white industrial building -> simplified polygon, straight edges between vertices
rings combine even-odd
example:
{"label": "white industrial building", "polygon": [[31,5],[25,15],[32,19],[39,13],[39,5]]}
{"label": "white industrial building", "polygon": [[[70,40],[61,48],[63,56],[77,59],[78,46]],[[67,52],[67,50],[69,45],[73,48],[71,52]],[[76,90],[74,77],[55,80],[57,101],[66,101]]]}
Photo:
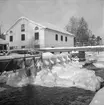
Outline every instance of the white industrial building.
{"label": "white industrial building", "polygon": [[29,18],[23,17],[19,18],[10,28],[10,29],[7,30],[6,35],[6,39],[9,43],[9,49],[20,48],[38,48],[55,47],[70,47],[74,45],[74,35],[70,33],[69,33],[63,29],[59,28],[57,28],[57,27],[53,25],[48,23],[40,24],[28,19]]}

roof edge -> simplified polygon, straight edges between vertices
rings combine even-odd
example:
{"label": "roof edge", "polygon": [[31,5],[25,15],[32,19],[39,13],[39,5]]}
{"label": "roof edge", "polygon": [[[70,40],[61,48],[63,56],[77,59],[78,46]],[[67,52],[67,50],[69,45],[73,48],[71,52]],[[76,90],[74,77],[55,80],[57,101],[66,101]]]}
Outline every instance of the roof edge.
{"label": "roof edge", "polygon": [[70,33],[65,30],[66,32],[61,31],[53,29],[44,25],[38,23],[31,20],[26,17],[22,16],[23,17],[18,18],[16,21],[5,33],[7,36],[8,31],[12,29],[17,23],[23,19],[24,19],[32,23],[37,25],[46,29],[54,30],[55,31],[69,35],[73,37],[75,37],[75,35],[71,33]]}
{"label": "roof edge", "polygon": [[38,23],[31,20],[26,17],[25,17],[21,16],[23,17],[18,18],[14,24],[4,33],[7,34],[7,32],[15,26],[20,20],[24,19],[28,21],[41,27],[46,28],[46,27]]}
{"label": "roof edge", "polygon": [[60,31],[53,29],[46,27],[46,29],[54,30],[55,31],[62,33],[69,35],[73,37],[75,37],[75,35],[71,33],[67,32],[67,33]]}

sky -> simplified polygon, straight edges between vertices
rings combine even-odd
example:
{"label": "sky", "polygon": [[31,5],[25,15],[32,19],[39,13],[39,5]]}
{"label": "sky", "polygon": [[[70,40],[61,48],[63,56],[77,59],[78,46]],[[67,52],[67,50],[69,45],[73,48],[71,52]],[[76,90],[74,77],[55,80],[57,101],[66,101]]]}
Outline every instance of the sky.
{"label": "sky", "polygon": [[92,33],[96,35],[96,36],[101,35],[99,36],[104,37],[104,21],[103,16],[104,11],[103,7],[104,8],[103,4],[104,4],[103,0],[0,0],[0,21],[2,32],[5,32],[10,26],[14,24],[17,19],[23,16],[28,18],[34,21],[39,23],[44,22],[48,22],[53,24],[59,27],[60,27],[64,28],[65,26],[68,22],[71,16],[79,17],[84,17],[88,24],[90,30],[91,28],[92,32]]}

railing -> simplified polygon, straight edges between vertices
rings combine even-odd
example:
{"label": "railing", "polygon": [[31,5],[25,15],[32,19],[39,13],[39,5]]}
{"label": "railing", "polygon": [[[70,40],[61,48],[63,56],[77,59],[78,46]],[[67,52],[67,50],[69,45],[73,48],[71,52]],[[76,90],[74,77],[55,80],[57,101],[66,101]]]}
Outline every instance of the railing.
{"label": "railing", "polygon": [[[26,68],[27,66],[27,62],[26,64],[27,60],[27,59],[31,58],[31,61],[34,61],[34,65],[36,66],[36,62],[39,60],[42,60],[42,54],[37,54],[39,55],[31,55],[25,56],[27,55],[13,56],[15,57],[11,56],[0,56],[0,72],[2,75],[2,72],[7,71],[11,71],[11,70],[15,72],[16,70],[21,68],[21,67],[18,63],[19,61],[21,65],[23,63]],[[81,47],[63,47],[49,48],[43,48],[37,49],[37,51],[46,52],[63,52],[78,51],[103,51],[104,50],[104,46],[85,46]],[[29,64],[28,66],[30,66]]]}
{"label": "railing", "polygon": [[104,51],[104,45],[100,46],[89,46],[75,47],[62,47],[48,48],[40,48],[39,51],[48,52],[64,52],[77,51]]}

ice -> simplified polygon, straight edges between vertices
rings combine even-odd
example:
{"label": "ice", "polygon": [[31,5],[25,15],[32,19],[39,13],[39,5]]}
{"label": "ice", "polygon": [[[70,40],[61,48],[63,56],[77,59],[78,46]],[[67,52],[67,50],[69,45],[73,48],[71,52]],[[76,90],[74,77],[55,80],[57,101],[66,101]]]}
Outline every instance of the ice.
{"label": "ice", "polygon": [[99,89],[100,87],[100,83],[102,79],[100,77],[96,76],[94,71],[89,70],[82,68],[82,65],[76,60],[71,61],[70,56],[69,54],[65,53],[57,54],[55,55],[51,53],[44,53],[43,56],[43,62],[37,62],[40,64],[36,64],[40,66],[41,66],[41,70],[37,72],[37,70],[32,61],[32,66],[27,69],[27,67],[26,69],[23,62],[22,67],[23,68],[17,71],[18,72],[13,72],[9,74],[8,75],[7,81],[6,84],[7,84],[14,87],[20,87],[24,86],[28,84],[38,85],[50,87],[58,86],[63,87],[71,87],[73,86],[82,88],[88,90],[95,91]]}
{"label": "ice", "polygon": [[48,59],[54,57],[55,55],[49,52],[44,53],[42,55],[43,59],[47,59],[48,57]]}
{"label": "ice", "polygon": [[[59,54],[61,55],[57,55],[56,62],[56,63],[50,70],[48,66],[48,64],[46,68],[43,68],[42,72],[41,70],[40,72],[36,77],[36,82],[33,84],[38,84],[44,86],[42,85],[47,86],[56,86],[67,87],[71,87],[73,86],[82,88],[88,90],[95,91],[99,89],[100,88],[100,84],[101,80],[99,76],[99,78],[96,76],[94,71],[89,70],[82,68],[80,67],[82,67],[79,62],[74,61],[70,62],[67,62],[66,64],[67,59],[65,59],[65,55]],[[53,60],[52,60],[53,62],[55,61]]]}
{"label": "ice", "polygon": [[28,82],[28,78],[26,76],[25,71],[26,70],[22,69],[20,70],[16,73],[13,73],[12,71],[12,73],[8,75],[8,78],[6,84],[14,87],[21,87],[27,84]]}

